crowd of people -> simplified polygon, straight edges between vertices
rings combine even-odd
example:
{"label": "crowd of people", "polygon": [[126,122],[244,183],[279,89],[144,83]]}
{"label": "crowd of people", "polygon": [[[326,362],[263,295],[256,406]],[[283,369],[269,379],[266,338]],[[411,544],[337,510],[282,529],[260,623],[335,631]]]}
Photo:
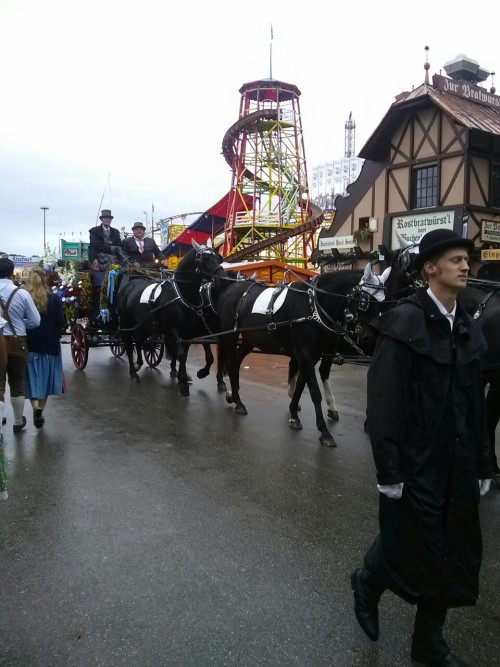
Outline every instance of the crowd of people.
{"label": "crowd of people", "polygon": [[[15,434],[22,432],[28,422],[24,413],[26,397],[31,401],[33,425],[38,429],[43,427],[45,419],[43,412],[49,396],[63,394],[64,388],[60,340],[64,321],[61,301],[50,289],[44,272],[40,269],[32,269],[25,286],[16,285],[14,281],[14,264],[9,258],[0,258],[0,305],[1,309],[0,330],[1,347],[0,360],[0,447],[3,440],[3,429],[7,421],[5,414],[5,391],[8,382],[12,412],[12,429]],[[0,498],[5,500],[8,496],[2,450],[0,462]]]}
{"label": "crowd of people", "polygon": [[[4,256],[0,262],[0,499],[8,498],[5,468],[3,457],[3,429],[7,422],[5,411],[5,391],[8,383],[12,410],[12,428],[14,433],[21,433],[26,426],[28,420],[24,414],[26,398],[30,401],[32,409],[32,420],[35,428],[41,429],[45,422],[44,412],[48,397],[61,395],[66,391],[62,363],[60,336],[65,332],[65,322],[62,302],[49,286],[46,274],[41,268],[32,268],[26,281],[19,285],[14,280],[14,263]],[[101,224],[90,229],[89,259],[94,297],[94,319],[99,316],[99,298],[102,282],[110,264],[117,261],[126,262],[135,267],[146,266],[156,260],[164,262],[165,258],[154,240],[145,236],[146,228],[140,221],[132,225],[132,235],[122,240],[119,231],[111,226],[113,218],[111,210],[103,209],[100,218]]]}

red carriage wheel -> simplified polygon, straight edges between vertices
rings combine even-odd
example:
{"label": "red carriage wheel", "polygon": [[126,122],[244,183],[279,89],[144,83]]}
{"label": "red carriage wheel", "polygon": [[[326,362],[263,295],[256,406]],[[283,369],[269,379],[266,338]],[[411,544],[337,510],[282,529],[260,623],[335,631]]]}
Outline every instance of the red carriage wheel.
{"label": "red carriage wheel", "polygon": [[152,368],[157,367],[161,361],[163,357],[164,350],[164,346],[163,341],[160,341],[155,338],[147,338],[144,342],[143,347],[144,357],[148,365]]}
{"label": "red carriage wheel", "polygon": [[87,336],[84,327],[77,323],[72,329],[70,342],[71,354],[74,364],[77,369],[82,370],[86,367],[88,359],[88,352],[89,348]]}
{"label": "red carriage wheel", "polygon": [[119,334],[110,337],[110,349],[112,354],[117,358],[119,358],[123,356],[125,352],[125,347],[121,339]]}

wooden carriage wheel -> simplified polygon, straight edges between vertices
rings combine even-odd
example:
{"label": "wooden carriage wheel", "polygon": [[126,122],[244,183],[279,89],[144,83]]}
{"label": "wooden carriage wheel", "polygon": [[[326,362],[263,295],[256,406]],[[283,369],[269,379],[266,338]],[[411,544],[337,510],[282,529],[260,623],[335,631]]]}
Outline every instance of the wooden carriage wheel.
{"label": "wooden carriage wheel", "polygon": [[121,339],[119,333],[114,335],[110,336],[110,349],[112,354],[117,358],[119,358],[123,356],[125,352],[125,347],[123,342]]}
{"label": "wooden carriage wheel", "polygon": [[161,361],[163,357],[164,350],[164,346],[163,341],[158,340],[154,337],[148,337],[144,342],[143,347],[144,357],[146,361],[151,368],[157,367]]}
{"label": "wooden carriage wheel", "polygon": [[87,366],[89,348],[87,336],[84,328],[81,324],[76,324],[72,327],[70,343],[71,355],[75,366],[78,370],[82,370]]}

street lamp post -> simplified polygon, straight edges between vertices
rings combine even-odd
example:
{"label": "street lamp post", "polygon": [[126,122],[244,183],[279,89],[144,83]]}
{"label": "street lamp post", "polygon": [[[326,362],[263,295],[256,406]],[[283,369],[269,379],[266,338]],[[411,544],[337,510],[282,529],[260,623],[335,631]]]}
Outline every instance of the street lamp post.
{"label": "street lamp post", "polygon": [[44,240],[43,247],[43,256],[45,256],[46,244],[46,211],[50,209],[49,208],[48,206],[40,206],[41,210],[43,210],[43,242]]}

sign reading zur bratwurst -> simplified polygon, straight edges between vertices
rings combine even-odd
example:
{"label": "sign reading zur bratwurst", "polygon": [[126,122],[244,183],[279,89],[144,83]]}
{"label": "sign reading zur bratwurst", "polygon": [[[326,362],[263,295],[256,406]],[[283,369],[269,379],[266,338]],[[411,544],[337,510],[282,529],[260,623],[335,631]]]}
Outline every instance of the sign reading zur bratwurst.
{"label": "sign reading zur bratwurst", "polygon": [[485,242],[500,243],[500,222],[491,220],[481,219],[481,241]]}

